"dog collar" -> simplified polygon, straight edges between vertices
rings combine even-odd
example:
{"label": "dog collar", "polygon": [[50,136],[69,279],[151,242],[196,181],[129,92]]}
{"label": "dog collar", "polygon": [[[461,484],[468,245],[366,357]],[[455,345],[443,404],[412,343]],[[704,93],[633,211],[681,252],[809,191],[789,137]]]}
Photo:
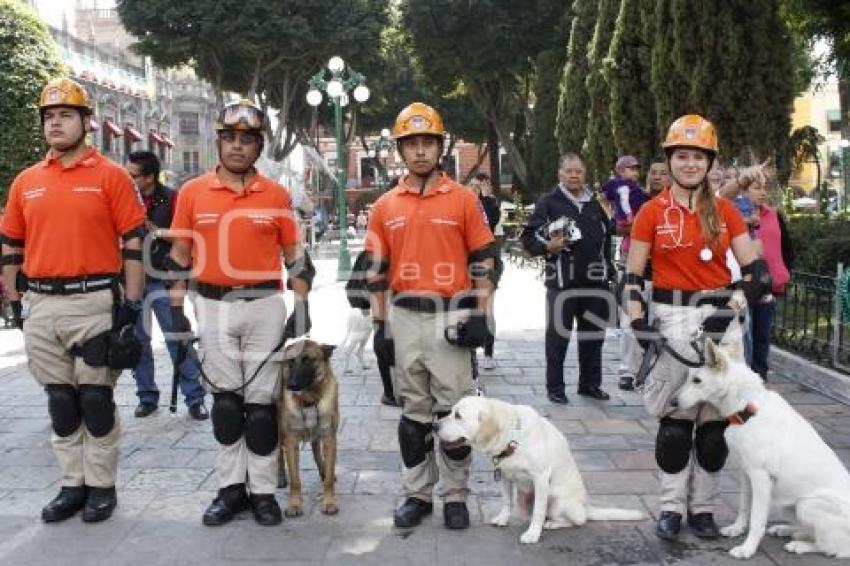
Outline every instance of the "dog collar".
{"label": "dog collar", "polygon": [[297,406],[302,407],[311,407],[317,404],[318,400],[317,398],[311,402],[305,402],[304,396],[302,392],[292,392],[292,396]]}
{"label": "dog collar", "polygon": [[498,466],[499,462],[504,459],[513,455],[515,451],[518,444],[516,441],[510,441],[506,447],[498,454],[492,457],[493,462],[494,466]]}
{"label": "dog collar", "polygon": [[742,425],[748,421],[752,417],[756,415],[758,408],[754,402],[748,402],[746,406],[742,410],[732,414],[726,419],[729,424],[734,425]]}

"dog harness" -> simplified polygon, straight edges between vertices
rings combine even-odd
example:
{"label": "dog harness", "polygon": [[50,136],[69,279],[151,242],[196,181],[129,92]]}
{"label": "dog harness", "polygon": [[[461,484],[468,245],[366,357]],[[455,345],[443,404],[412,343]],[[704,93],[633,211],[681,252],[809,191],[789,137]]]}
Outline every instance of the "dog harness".
{"label": "dog harness", "polygon": [[758,408],[754,402],[748,402],[745,408],[727,417],[727,422],[731,425],[742,425],[748,421],[751,418],[756,415]]}
{"label": "dog harness", "polygon": [[[311,441],[321,437],[328,436],[331,432],[331,419],[326,416],[322,416],[318,409],[319,397],[306,396],[301,392],[291,392],[292,397],[299,410],[294,414],[290,415],[289,419],[289,423],[292,430],[296,431],[304,437],[305,441]],[[323,380],[321,378],[313,384],[315,385],[319,383]]]}

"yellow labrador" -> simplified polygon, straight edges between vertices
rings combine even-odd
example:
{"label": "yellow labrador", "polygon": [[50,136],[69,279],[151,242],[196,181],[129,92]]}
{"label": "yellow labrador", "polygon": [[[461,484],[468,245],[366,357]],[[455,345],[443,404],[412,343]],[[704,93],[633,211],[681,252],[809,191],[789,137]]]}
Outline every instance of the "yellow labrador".
{"label": "yellow labrador", "polygon": [[526,511],[531,510],[531,522],[520,538],[521,543],[537,543],[543,529],[552,529],[583,525],[588,520],[636,521],[644,519],[646,515],[636,510],[594,507],[587,500],[587,492],[570,450],[566,437],[550,422],[529,406],[518,406],[487,397],[466,397],[458,402],[447,417],[439,422],[438,434],[441,441],[450,446],[466,443],[492,458],[502,478],[502,508],[489,522],[495,526],[508,526],[513,502]]}

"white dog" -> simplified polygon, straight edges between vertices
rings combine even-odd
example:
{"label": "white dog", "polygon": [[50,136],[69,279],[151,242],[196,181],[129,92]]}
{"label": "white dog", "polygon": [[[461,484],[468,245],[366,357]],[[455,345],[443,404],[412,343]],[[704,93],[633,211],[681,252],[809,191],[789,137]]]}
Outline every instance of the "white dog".
{"label": "white dog", "polygon": [[588,503],[586,490],[573,458],[566,438],[554,425],[529,406],[516,406],[495,399],[483,397],[466,397],[455,404],[448,416],[439,422],[439,439],[450,446],[466,443],[490,456],[502,477],[502,508],[489,522],[497,526],[508,526],[514,499],[518,506],[531,513],[531,521],[527,529],[521,536],[521,543],[537,543],[543,529],[552,529],[583,525],[588,520],[610,520],[627,521],[645,519],[645,514],[635,510],[593,507]]}
{"label": "white dog", "polygon": [[736,522],[720,530],[724,536],[739,536],[749,529],[744,543],[731,549],[730,554],[737,558],[750,558],[755,553],[764,534],[771,504],[791,520],[791,524],[776,525],[767,530],[770,535],[793,538],[785,546],[786,551],[799,554],[820,552],[833,557],[850,558],[850,475],[837,456],[820,437],[812,426],[777,393],[767,390],[759,376],[741,362],[733,360],[724,349],[706,341],[706,366],[692,371],[676,398],[683,409],[704,401],[714,405],[730,422],[724,436],[731,451],[740,461],[742,474],[740,504]]}
{"label": "white dog", "polygon": [[367,369],[368,365],[365,360],[364,355],[364,349],[372,333],[372,322],[369,309],[352,309],[347,321],[347,328],[345,337],[338,347],[338,351],[342,352],[344,359],[343,371],[348,374],[351,370],[349,368],[353,356],[357,356],[356,357],[362,369]]}

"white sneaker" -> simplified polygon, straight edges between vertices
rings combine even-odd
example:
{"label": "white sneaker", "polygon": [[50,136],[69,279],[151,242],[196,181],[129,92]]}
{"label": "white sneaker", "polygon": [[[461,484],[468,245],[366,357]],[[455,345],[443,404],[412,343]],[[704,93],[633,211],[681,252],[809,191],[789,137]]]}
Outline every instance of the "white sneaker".
{"label": "white sneaker", "polygon": [[481,364],[481,368],[485,370],[494,370],[496,367],[495,361],[492,357],[484,356]]}

